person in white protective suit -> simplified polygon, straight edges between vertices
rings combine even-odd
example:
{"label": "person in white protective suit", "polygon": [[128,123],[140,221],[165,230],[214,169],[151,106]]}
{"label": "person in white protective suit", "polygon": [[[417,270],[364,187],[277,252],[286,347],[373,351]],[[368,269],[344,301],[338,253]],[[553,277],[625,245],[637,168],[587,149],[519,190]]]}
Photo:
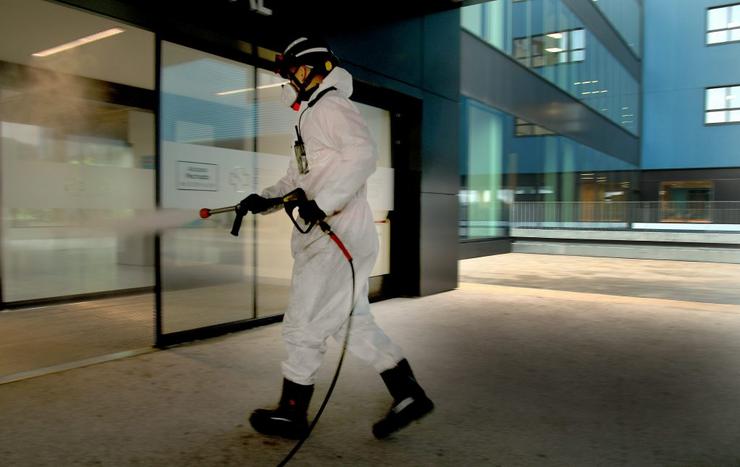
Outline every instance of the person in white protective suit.
{"label": "person in white protective suit", "polygon": [[[392,408],[384,418],[373,426],[374,436],[383,438],[430,412],[434,405],[416,381],[409,365],[400,348],[390,340],[374,321],[368,301],[368,279],[377,257],[378,241],[371,210],[366,198],[366,180],[376,169],[377,151],[362,116],[349,98],[352,92],[352,77],[346,70],[337,66],[338,61],[325,42],[315,38],[302,37],[290,43],[276,62],[279,74],[290,81],[283,88],[283,102],[299,112],[296,127],[295,157],[291,161],[286,174],[274,185],[245,199],[253,212],[270,212],[266,198],[280,197],[300,187],[310,200],[298,206],[299,216],[307,223],[325,220],[353,255],[356,275],[355,308],[352,316],[348,348],[352,353],[373,366],[381,375],[393,398]],[[316,228],[304,235],[294,229],[291,244],[294,261],[291,297],[283,320],[283,335],[288,357],[282,364],[283,382],[282,394],[277,409],[257,409],[250,417],[250,423],[260,433],[298,439],[308,434],[307,411],[313,391],[315,378],[325,352],[326,340],[331,336],[342,342],[350,310],[350,269],[342,253],[320,229]]]}

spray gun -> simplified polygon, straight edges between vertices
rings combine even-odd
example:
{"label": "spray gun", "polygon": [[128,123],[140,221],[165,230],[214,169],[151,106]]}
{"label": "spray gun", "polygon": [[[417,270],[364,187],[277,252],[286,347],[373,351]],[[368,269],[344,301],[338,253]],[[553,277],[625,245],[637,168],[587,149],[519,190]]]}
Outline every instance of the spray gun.
{"label": "spray gun", "polygon": [[332,230],[329,224],[322,220],[317,222],[312,222],[303,227],[298,222],[295,216],[295,209],[308,200],[305,192],[302,188],[298,188],[281,197],[271,198],[267,199],[266,206],[262,205],[260,211],[256,211],[254,206],[250,206],[246,198],[237,205],[213,209],[203,208],[200,211],[200,217],[205,219],[215,214],[230,212],[235,212],[236,214],[230,233],[234,236],[238,236],[244,216],[250,212],[257,213],[282,205],[286,213],[298,231],[303,234],[309,233],[313,228],[316,225],[334,241],[350,264],[352,263],[352,256],[336,234]]}
{"label": "spray gun", "polygon": [[268,210],[281,205],[283,206],[287,214],[298,231],[305,235],[311,231],[314,226],[318,224],[322,231],[328,233],[332,232],[330,227],[325,221],[313,222],[302,228],[295,217],[294,211],[297,207],[308,200],[304,190],[300,188],[298,188],[281,197],[271,198],[267,199],[267,203],[260,206],[262,209],[258,212],[254,206],[250,206],[247,197],[237,205],[213,209],[203,208],[200,211],[200,217],[204,219],[208,218],[212,215],[229,212],[235,212],[236,216],[231,231],[231,235],[238,236],[242,221],[244,216],[250,212],[257,214],[263,210]]}

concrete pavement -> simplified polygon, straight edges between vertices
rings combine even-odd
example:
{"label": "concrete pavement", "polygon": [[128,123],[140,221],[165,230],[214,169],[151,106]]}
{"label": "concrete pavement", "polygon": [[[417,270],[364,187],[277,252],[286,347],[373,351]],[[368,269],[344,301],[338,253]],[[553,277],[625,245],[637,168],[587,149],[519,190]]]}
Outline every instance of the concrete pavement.
{"label": "concrete pavement", "polygon": [[[568,291],[487,283],[462,283],[459,290],[417,299],[394,299],[372,305],[378,322],[404,349],[422,385],[437,404],[437,409],[421,422],[382,442],[372,438],[369,426],[385,412],[390,401],[378,375],[350,355],[333,398],[315,432],[290,465],[386,466],[740,466],[740,304],[725,296],[708,302],[709,292],[691,292],[692,283],[704,288],[713,282],[701,280],[701,263],[684,263],[695,272],[673,285],[677,291],[668,298],[630,296],[622,286],[619,296],[583,290]],[[0,466],[275,466],[290,449],[293,443],[255,434],[245,419],[251,409],[276,403],[280,384],[279,363],[283,356],[279,324],[130,358],[0,386]],[[461,262],[461,276],[469,280],[480,272],[501,270],[515,264],[537,268],[537,262],[507,255]],[[336,343],[328,352],[311,410],[317,410],[338,356]],[[570,257],[545,257],[548,267],[561,271],[559,281],[573,268]],[[631,279],[639,282],[640,260],[598,259],[602,261],[633,261]],[[599,269],[614,270],[624,266],[598,262]],[[535,270],[517,272],[527,277],[538,274]],[[730,277],[740,269],[725,271]]]}

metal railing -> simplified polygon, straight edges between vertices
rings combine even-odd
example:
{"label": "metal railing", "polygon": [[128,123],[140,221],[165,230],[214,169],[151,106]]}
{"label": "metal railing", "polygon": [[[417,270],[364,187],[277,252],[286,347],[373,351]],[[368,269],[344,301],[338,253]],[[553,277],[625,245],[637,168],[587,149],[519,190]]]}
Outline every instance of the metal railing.
{"label": "metal railing", "polygon": [[510,206],[509,223],[511,228],[624,230],[641,229],[664,229],[668,228],[698,230],[740,231],[740,201],[719,201],[705,202],[701,201],[671,202],[654,201],[644,202],[605,202],[515,202]]}

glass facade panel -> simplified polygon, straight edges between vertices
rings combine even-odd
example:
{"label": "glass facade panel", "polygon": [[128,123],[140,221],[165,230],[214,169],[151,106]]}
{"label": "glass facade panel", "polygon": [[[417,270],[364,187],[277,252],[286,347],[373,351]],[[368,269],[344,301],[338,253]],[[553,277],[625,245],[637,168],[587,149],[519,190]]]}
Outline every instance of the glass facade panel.
{"label": "glass facade panel", "polygon": [[[154,154],[154,34],[124,24],[44,1],[28,0],[0,0],[0,153],[2,181],[2,272],[3,300],[11,302],[154,286],[154,239],[134,226],[137,216],[153,211],[155,203]],[[71,48],[70,42],[110,30],[110,35]]]}
{"label": "glass facade panel", "polygon": [[461,176],[459,237],[464,240],[508,236],[509,209],[514,201],[544,201],[559,202],[582,201],[630,200],[630,192],[635,185],[637,167],[521,119],[468,98],[462,98],[462,147],[460,164]]}
{"label": "glass facade panel", "polygon": [[483,31],[482,27],[483,21],[483,4],[475,4],[461,9],[461,23],[464,28],[476,35],[483,38]]}
{"label": "glass facade panel", "polygon": [[465,135],[466,141],[466,151],[463,155],[463,165],[461,189],[459,197],[461,205],[460,236],[466,238],[484,238],[505,236],[506,232],[502,217],[504,202],[501,181],[505,132],[505,116],[478,105],[466,105],[464,109],[467,126]]}
{"label": "glass facade panel", "polygon": [[[252,220],[257,227],[255,236],[256,254],[256,317],[262,317],[283,313],[288,303],[293,259],[290,252],[290,241],[293,225],[288,217],[278,212],[272,215],[254,216]],[[259,167],[257,193],[271,185],[284,175],[289,163],[290,148],[296,135],[291,131],[296,113],[280,102],[281,89],[280,84],[286,81],[275,74],[258,69],[256,93],[258,114],[256,148]],[[248,192],[244,189],[243,196],[248,196]]]}
{"label": "glass facade panel", "polygon": [[584,59],[584,51],[585,47],[583,30],[577,30],[556,32],[537,36],[514,39],[514,56],[518,61],[526,66],[538,67],[580,61]]}
{"label": "glass facade panel", "polygon": [[641,56],[641,45],[642,41],[641,36],[642,8],[640,4],[640,0],[594,0],[593,3],[600,10],[622,37],[634,53],[639,57]]}
{"label": "glass facade panel", "polygon": [[[172,43],[162,42],[161,98],[160,191],[161,207],[195,215],[200,208],[234,205],[255,189],[258,160],[254,153],[253,127],[256,123],[254,108],[255,71],[253,67]],[[204,221],[195,220],[189,225],[164,231],[161,235],[162,331],[166,333],[254,318],[254,248],[256,232],[253,217],[245,217],[239,237],[228,235],[235,214],[223,214]]]}
{"label": "glass facade panel", "polygon": [[498,0],[462,8],[462,27],[485,40],[490,44],[520,62],[563,90],[636,136],[639,132],[640,85],[566,6],[561,0],[533,0],[525,2],[515,2],[511,0]]}

